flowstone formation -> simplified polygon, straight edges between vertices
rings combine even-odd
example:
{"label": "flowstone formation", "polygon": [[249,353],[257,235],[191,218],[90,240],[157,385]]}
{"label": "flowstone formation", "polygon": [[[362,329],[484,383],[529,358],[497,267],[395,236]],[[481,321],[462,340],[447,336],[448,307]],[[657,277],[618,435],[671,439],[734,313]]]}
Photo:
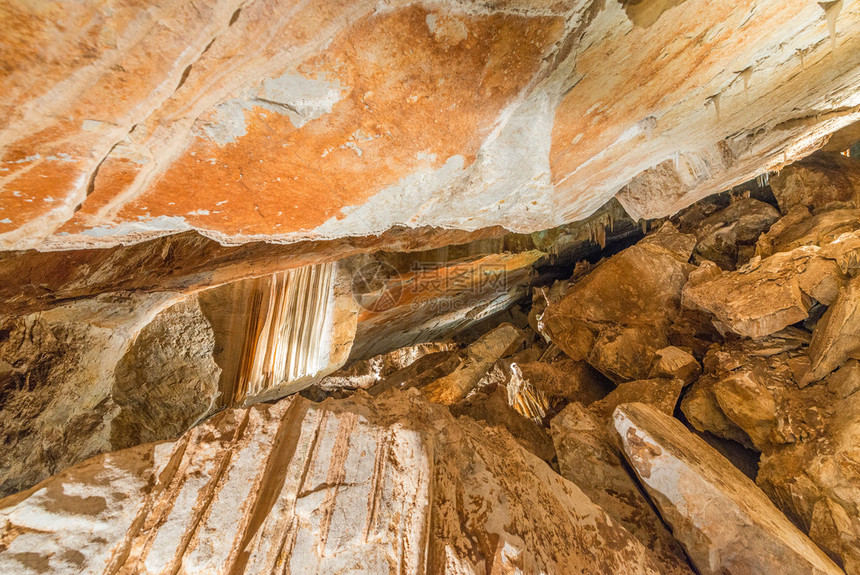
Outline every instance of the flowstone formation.
{"label": "flowstone formation", "polygon": [[187,574],[355,573],[546,574],[860,574],[860,2],[653,0],[353,1],[223,0],[201,3],[46,2],[0,6],[0,460],[0,573]]}

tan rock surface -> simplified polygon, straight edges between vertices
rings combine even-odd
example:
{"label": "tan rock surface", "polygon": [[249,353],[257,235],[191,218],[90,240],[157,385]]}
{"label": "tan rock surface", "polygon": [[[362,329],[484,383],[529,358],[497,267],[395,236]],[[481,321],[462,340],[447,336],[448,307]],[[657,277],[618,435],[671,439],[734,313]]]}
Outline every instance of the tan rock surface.
{"label": "tan rock surface", "polygon": [[695,566],[702,574],[735,573],[821,573],[838,574],[843,572],[781,513],[757,486],[712,448],[691,433],[678,421],[646,405],[633,403],[619,407],[614,414],[614,424],[628,461]]}
{"label": "tan rock surface", "polygon": [[771,187],[781,210],[785,215],[796,206],[804,206],[810,208],[824,208],[832,204],[847,204],[855,208],[860,208],[860,160],[849,158],[837,153],[819,153],[792,164],[771,179]]}
{"label": "tan rock surface", "polygon": [[823,253],[822,249],[816,246],[809,246],[775,254],[765,259],[755,259],[737,271],[720,274],[711,280],[687,287],[684,291],[683,298],[685,306],[712,313],[721,328],[746,337],[756,338],[775,333],[790,325],[806,319],[813,299],[828,305],[834,300],[844,277],[839,265],[830,254]]}
{"label": "tan rock surface", "polygon": [[649,375],[649,378],[675,378],[683,381],[684,385],[688,385],[696,380],[702,372],[701,366],[694,356],[688,352],[674,346],[670,346],[657,351],[654,357]]}
{"label": "tan rock surface", "polygon": [[649,3],[575,1],[569,4],[512,0],[488,7],[482,3],[449,1],[428,5],[360,1],[342,5],[332,1],[296,6],[282,0],[220,0],[201,8],[175,1],[142,8],[112,1],[102,4],[17,3],[7,9],[6,75],[0,98],[3,183],[0,228],[5,248],[39,246],[61,248],[117,245],[193,228],[229,244],[264,238],[283,241],[374,235],[398,225],[475,229],[498,225],[528,233],[587,216],[616,194],[635,219],[667,215],[705,195],[725,189],[809,153],[826,142],[827,135],[857,120],[859,12],[854,2],[821,5],[800,0],[718,3],[695,0]]}
{"label": "tan rock surface", "polygon": [[623,457],[609,430],[610,419],[596,414],[579,403],[571,403],[551,420],[551,432],[561,475],[573,482],[611,517],[620,523],[647,547],[656,553],[668,564],[686,567],[686,557],[652,506],[622,463]]}
{"label": "tan rock surface", "polygon": [[860,297],[860,276],[845,283],[832,305],[826,311],[817,325],[810,344],[809,353],[811,363],[809,376],[805,381],[817,381],[844,364],[850,358],[860,358]]}
{"label": "tan rock surface", "polygon": [[522,332],[510,324],[504,324],[489,332],[467,348],[460,364],[454,371],[425,386],[422,390],[430,401],[450,405],[464,399],[490,369],[497,360],[514,351],[522,344],[523,338]]}
{"label": "tan rock surface", "polygon": [[571,287],[562,301],[547,308],[542,320],[549,337],[573,360],[585,360],[615,382],[647,378],[653,354],[668,345],[668,327],[679,311],[681,291],[693,266],[686,263],[695,244],[695,237],[678,233],[672,226],[667,224],[657,232],[603,262]]}
{"label": "tan rock surface", "polygon": [[664,563],[586,497],[583,492],[519,446],[507,432],[483,427],[465,418],[455,419],[443,407],[430,405],[417,391],[371,399],[366,395],[316,405],[296,396],[275,404],[225,411],[173,442],[146,445],[88,460],[22,494],[0,501],[4,547],[0,554],[0,570],[50,569],[56,572],[138,572],[270,573],[279,569],[301,572],[513,573],[517,572],[650,574],[686,572]]}

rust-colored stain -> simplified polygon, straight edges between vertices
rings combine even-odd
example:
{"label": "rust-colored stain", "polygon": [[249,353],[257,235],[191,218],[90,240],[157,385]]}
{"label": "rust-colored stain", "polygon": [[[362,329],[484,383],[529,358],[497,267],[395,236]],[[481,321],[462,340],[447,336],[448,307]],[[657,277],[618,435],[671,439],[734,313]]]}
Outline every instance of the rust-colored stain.
{"label": "rust-colored stain", "polygon": [[[247,134],[228,144],[219,144],[200,134],[149,189],[121,209],[115,218],[119,222],[178,215],[192,226],[232,234],[276,234],[311,229],[340,214],[343,207],[358,204],[421,167],[440,167],[450,156],[461,155],[469,165],[502,110],[523,88],[536,72],[549,46],[559,38],[563,28],[560,18],[537,18],[498,14],[482,16],[435,15],[435,35],[428,25],[429,11],[417,6],[364,18],[334,40],[324,53],[305,62],[298,71],[307,78],[322,79],[342,87],[341,98],[330,112],[296,129],[288,116],[257,106],[244,110]],[[92,216],[130,182],[139,166],[128,164],[109,168],[114,158],[102,165],[94,191],[76,218],[61,230],[78,231],[92,223]],[[197,121],[197,130],[217,116],[213,109]]]}

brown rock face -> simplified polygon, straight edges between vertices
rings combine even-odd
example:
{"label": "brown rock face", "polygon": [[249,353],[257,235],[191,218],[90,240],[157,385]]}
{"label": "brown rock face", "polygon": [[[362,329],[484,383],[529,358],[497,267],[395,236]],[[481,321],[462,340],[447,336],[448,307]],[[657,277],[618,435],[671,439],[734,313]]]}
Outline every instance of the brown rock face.
{"label": "brown rock face", "polygon": [[860,161],[833,152],[816,154],[790,165],[771,180],[771,186],[781,211],[786,214],[797,205],[815,209],[825,208],[830,205],[848,205],[856,208],[860,207]]}
{"label": "brown rock face", "polygon": [[827,135],[857,120],[859,14],[854,3],[824,4],[779,0],[721,4],[698,1],[530,3],[512,0],[488,6],[470,1],[420,5],[363,0],[346,4],[329,1],[295,6],[285,0],[219,0],[199,9],[177,0],[143,8],[112,1],[100,5],[17,4],[4,11],[7,36],[3,56],[5,76],[0,95],[0,156],[3,167],[0,224],[3,248],[110,246],[192,229],[229,244],[262,239],[290,241],[374,235],[398,225],[478,230],[495,224],[527,233],[582,218],[616,195],[634,218],[664,216],[698,199],[803,156],[825,143]]}
{"label": "brown rock face", "polygon": [[622,443],[625,456],[698,570],[704,574],[735,573],[842,573],[840,569],[784,516],[755,484],[734,467],[715,450],[689,432],[680,422],[646,405],[634,403],[619,407],[614,414],[615,429]]}
{"label": "brown rock face", "polygon": [[269,573],[285,567],[291,572],[350,572],[469,573],[558,572],[639,574],[683,573],[687,570],[663,562],[570,483],[520,447],[507,432],[484,428],[465,418],[455,419],[443,407],[431,405],[415,391],[370,400],[367,395],[315,405],[297,396],[274,404],[223,412],[173,442],[146,445],[94,458],[22,494],[0,501],[4,547],[0,554],[0,567],[5,573],[44,567],[52,570],[162,572],[178,569],[211,573]]}
{"label": "brown rock face", "polygon": [[652,357],[656,351],[668,346],[668,327],[679,311],[681,291],[693,266],[687,263],[695,243],[695,237],[679,233],[668,223],[659,231],[602,263],[570,288],[562,301],[548,307],[541,320],[551,340],[575,360],[585,360],[615,382],[647,378]]}

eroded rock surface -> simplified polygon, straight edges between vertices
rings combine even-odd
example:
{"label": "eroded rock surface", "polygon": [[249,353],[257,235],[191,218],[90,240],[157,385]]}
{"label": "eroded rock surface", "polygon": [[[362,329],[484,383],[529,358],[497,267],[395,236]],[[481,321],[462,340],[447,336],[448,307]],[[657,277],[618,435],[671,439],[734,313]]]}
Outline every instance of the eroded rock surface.
{"label": "eroded rock surface", "polygon": [[678,421],[646,405],[633,403],[620,406],[614,414],[615,429],[622,443],[625,456],[698,570],[704,574],[735,573],[795,573],[838,574],[843,572],[780,512],[758,487],[712,448],[691,433]]}
{"label": "eroded rock surface", "polygon": [[284,0],[220,0],[199,9],[175,0],[144,9],[116,2],[76,5],[15,3],[7,12],[6,76],[0,96],[3,190],[0,211],[1,246],[67,248],[117,245],[192,229],[231,244],[263,239],[289,241],[374,235],[399,225],[475,230],[497,225],[527,233],[585,217],[615,195],[635,219],[665,216],[699,199],[797,159],[826,143],[827,135],[857,120],[859,12],[855,4],[776,0],[739,4],[694,1],[531,3],[512,0],[490,6],[474,1],[410,4],[364,0],[344,5],[331,1],[295,6]]}
{"label": "eroded rock surface", "polygon": [[647,378],[651,361],[655,352],[668,346],[668,329],[680,308],[681,291],[693,266],[687,263],[695,244],[695,237],[679,233],[668,223],[657,232],[602,263],[569,288],[564,299],[548,307],[541,320],[551,340],[574,360],[585,360],[608,377],[618,382]]}
{"label": "eroded rock surface", "polygon": [[513,573],[518,572],[637,573],[683,573],[688,571],[663,562],[620,525],[612,520],[575,486],[519,446],[507,432],[484,428],[466,418],[454,419],[444,407],[430,405],[418,392],[392,393],[374,401],[361,393],[350,399],[313,404],[298,396],[277,403],[225,411],[172,442],[150,444],[93,458],[21,494],[0,502],[4,548],[0,554],[2,570],[18,572],[48,568],[55,572],[120,571],[156,573],[180,570],[214,573],[270,573],[284,567],[291,572]]}

